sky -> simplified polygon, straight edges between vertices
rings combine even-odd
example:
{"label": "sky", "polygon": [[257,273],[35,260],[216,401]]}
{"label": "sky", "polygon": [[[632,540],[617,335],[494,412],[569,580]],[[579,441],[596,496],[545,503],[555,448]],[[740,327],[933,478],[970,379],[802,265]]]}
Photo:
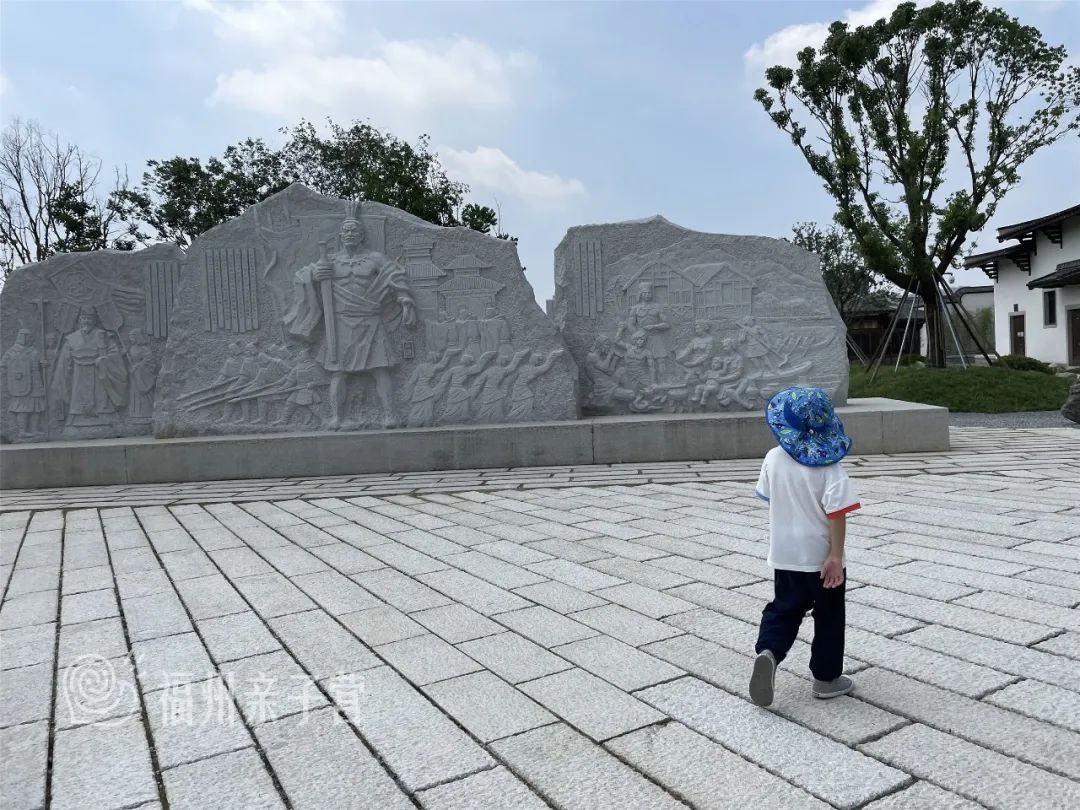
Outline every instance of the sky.
{"label": "sky", "polygon": [[[280,144],[278,128],[308,120],[365,121],[411,141],[426,132],[451,178],[470,184],[469,200],[500,209],[504,229],[519,237],[519,253],[539,301],[553,296],[553,251],[569,226],[661,215],[685,227],[711,232],[788,236],[796,221],[829,222],[834,206],[796,150],[751,97],[769,64],[789,63],[800,48],[821,43],[832,20],[864,24],[891,11],[894,1],[808,2],[395,2],[170,0],[137,2],[6,0],[0,9],[0,120],[31,119],[137,179],[148,161],[180,155],[205,158],[248,136]],[[992,229],[1080,203],[1080,138],[1038,155],[1022,168],[1022,183],[1008,194],[988,229],[967,245],[986,251],[998,246]],[[1080,0],[1030,0],[998,3],[1069,51],[1072,62],[1080,55]],[[960,271],[956,285],[989,283],[978,271]]]}

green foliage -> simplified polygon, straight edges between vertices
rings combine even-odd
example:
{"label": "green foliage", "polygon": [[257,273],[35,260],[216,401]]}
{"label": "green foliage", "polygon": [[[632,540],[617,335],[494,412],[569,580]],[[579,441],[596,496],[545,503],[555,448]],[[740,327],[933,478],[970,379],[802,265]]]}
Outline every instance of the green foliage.
{"label": "green foliage", "polygon": [[1052,375],[1056,372],[1049,364],[1034,358],[1021,355],[1010,354],[1001,356],[999,361],[1001,365],[1014,370],[1021,371],[1029,371]]}
{"label": "green foliage", "polygon": [[184,247],[203,232],[239,214],[246,208],[298,180],[319,193],[349,199],[365,199],[392,205],[435,224],[447,226],[463,224],[486,233],[498,223],[495,211],[485,206],[467,204],[461,221],[455,216],[469,187],[449,179],[425,135],[414,145],[361,121],[345,127],[328,120],[326,135],[320,134],[312,123],[302,120],[298,125],[280,130],[287,140],[281,149],[272,149],[261,139],[249,139],[226,148],[222,156],[205,160],[178,156],[163,161],[151,160],[139,186],[116,194],[113,203],[129,224],[131,239],[144,243],[167,239]]}
{"label": "green foliage", "polygon": [[1041,411],[1059,409],[1067,398],[1069,380],[1035,371],[1021,371],[1000,367],[971,367],[967,369],[950,368],[944,369],[903,366],[898,370],[882,369],[873,383],[869,382],[865,369],[854,364],[851,368],[849,391],[850,397],[886,397],[944,407],[960,412],[999,413],[1023,411]]}
{"label": "green foliage", "polygon": [[754,94],[774,123],[786,132],[836,203],[835,221],[851,235],[867,266],[901,288],[916,287],[927,308],[932,365],[944,365],[945,331],[939,315],[937,277],[956,264],[968,235],[985,227],[1004,195],[1020,180],[1019,167],[1036,152],[1080,128],[1080,68],[1067,65],[1065,48],[1047,45],[1038,30],[976,0],[957,0],[920,8],[909,2],[899,6],[890,17],[856,29],[836,21],[821,49],[805,48],[798,56],[798,69],[776,66],[766,70],[767,86]]}
{"label": "green foliage", "polygon": [[835,226],[823,229],[815,223],[797,223],[793,228],[793,243],[819,256],[823,279],[841,317],[845,322],[855,307],[869,300],[878,285],[873,273],[868,270],[861,256],[856,249],[850,234]]}

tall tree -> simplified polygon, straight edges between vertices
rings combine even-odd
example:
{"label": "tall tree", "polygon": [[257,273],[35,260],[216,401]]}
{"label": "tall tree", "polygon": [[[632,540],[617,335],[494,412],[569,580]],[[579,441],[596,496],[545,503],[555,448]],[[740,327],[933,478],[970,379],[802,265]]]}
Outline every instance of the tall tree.
{"label": "tall tree", "polygon": [[439,225],[464,224],[486,233],[499,221],[494,211],[486,206],[466,205],[460,222],[456,215],[469,188],[465,184],[450,180],[424,135],[414,145],[361,121],[344,128],[330,120],[324,136],[310,122],[302,121],[298,125],[280,130],[286,139],[283,148],[273,149],[260,139],[249,139],[226,148],[222,156],[206,159],[175,157],[164,161],[151,160],[139,186],[117,195],[117,204],[131,225],[132,237],[141,242],[167,240],[185,246],[208,229],[241,213],[245,208],[298,181],[323,194],[345,198],[373,200],[394,206]]}
{"label": "tall tree", "polygon": [[857,250],[849,233],[836,226],[823,228],[815,223],[798,223],[793,228],[793,242],[803,248],[818,255],[820,259],[823,279],[842,319],[846,322],[855,307],[866,301],[879,285],[872,272],[868,270],[862,256]]}
{"label": "tall tree", "polygon": [[937,280],[957,262],[967,237],[985,226],[1005,194],[1019,181],[1021,165],[1039,151],[1080,127],[1080,68],[1066,66],[1066,49],[1047,45],[1038,30],[975,0],[955,0],[917,9],[911,2],[900,5],[888,19],[854,29],[836,21],[821,49],[805,48],[798,56],[798,69],[775,65],[766,71],[767,87],[754,94],[776,125],[788,134],[837,205],[836,222],[850,233],[867,264],[899,287],[917,289],[927,312],[930,365],[945,365],[945,332]]}
{"label": "tall tree", "polygon": [[[0,140],[0,279],[18,265],[43,260],[56,253],[108,248],[131,249],[132,243],[125,239],[119,212],[100,191],[102,166],[100,160],[82,151],[78,146],[64,142],[35,123],[15,119],[6,127]],[[117,172],[113,191],[122,191],[126,186],[126,177]]]}

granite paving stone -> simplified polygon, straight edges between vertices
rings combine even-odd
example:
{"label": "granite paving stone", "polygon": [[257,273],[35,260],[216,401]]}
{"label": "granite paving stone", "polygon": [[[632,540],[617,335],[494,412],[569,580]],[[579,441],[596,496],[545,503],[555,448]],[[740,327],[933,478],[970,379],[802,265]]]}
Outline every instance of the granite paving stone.
{"label": "granite paving stone", "polygon": [[324,709],[302,716],[294,716],[256,726],[255,733],[292,806],[298,810],[322,810],[326,808],[354,808],[358,810],[406,810],[415,806],[336,711]]}
{"label": "granite paving stone", "polygon": [[571,668],[572,664],[520,635],[512,632],[503,632],[457,645],[460,649],[486,668],[513,684],[534,679]]}
{"label": "granite paving stone", "polygon": [[311,679],[286,652],[280,651],[227,662],[221,665],[221,672],[242,713],[249,724],[254,725],[294,714],[309,712],[327,704],[327,700]]}
{"label": "granite paving stone", "polygon": [[982,810],[983,806],[927,782],[920,781],[900,791],[881,798],[865,806],[863,810]]}
{"label": "granite paving stone", "polygon": [[1069,729],[1080,734],[1080,694],[1034,680],[1021,680],[985,697],[986,702]]}
{"label": "granite paving stone", "polygon": [[756,804],[780,810],[826,810],[829,805],[679,723],[673,723],[661,726],[651,726],[608,741],[605,746],[634,767],[677,795],[685,798],[695,807],[717,810],[743,810],[750,799]]}
{"label": "granite paving stone", "polygon": [[336,571],[328,570],[320,572],[292,577],[291,581],[328,613],[332,615],[341,615],[380,606],[384,603],[374,597],[346,576]]}
{"label": "granite paving stone", "polygon": [[546,810],[549,806],[509,771],[501,767],[482,771],[455,781],[419,792],[417,796],[424,810],[503,810],[508,807],[517,810]]}
{"label": "granite paving stone", "polygon": [[206,553],[200,549],[177,551],[161,555],[161,563],[174,581],[202,577],[217,574],[218,570]]}
{"label": "granite paving stone", "polygon": [[332,568],[346,575],[373,570],[383,567],[384,563],[369,554],[362,551],[347,543],[339,541],[334,543],[310,548],[311,553],[316,556]]}
{"label": "granite paving stone", "polygon": [[452,600],[462,603],[484,615],[489,616],[508,611],[529,607],[532,603],[517,595],[460,570],[446,570],[418,576],[417,579],[448,597],[448,602]]}
{"label": "granite paving stone", "polygon": [[1075,662],[1067,658],[1027,647],[987,638],[944,627],[933,626],[920,629],[902,637],[907,642],[954,656],[987,667],[991,667],[1013,675],[1037,680],[1056,685],[1074,692],[1080,691],[1080,671]]}
{"label": "granite paving stone", "polygon": [[48,623],[23,627],[0,632],[0,669],[5,670],[52,661],[56,645],[56,623]]}
{"label": "granite paving stone", "polygon": [[433,634],[425,634],[378,646],[375,651],[387,662],[414,684],[421,686],[482,669],[481,665]]}
{"label": "granite paving stone", "polygon": [[181,598],[191,615],[197,620],[245,612],[249,608],[241,596],[225,577],[215,573],[209,576],[177,580],[175,586]]}
{"label": "granite paving stone", "polygon": [[288,577],[328,570],[328,564],[310,552],[297,546],[287,545],[260,549],[259,554],[265,560],[276,570]]}
{"label": "granite paving stone", "polygon": [[280,645],[273,637],[257,614],[251,611],[198,621],[197,626],[211,657],[218,663],[280,650]]}
{"label": "granite paving stone", "polygon": [[0,679],[0,728],[41,720],[49,720],[52,691],[52,664],[40,663],[33,665],[5,671]]}
{"label": "granite paving stone", "polygon": [[309,610],[316,607],[315,603],[289,580],[277,572],[243,577],[232,580],[236,587],[257,613],[266,618]]}
{"label": "granite paving stone", "polygon": [[859,698],[885,709],[1007,755],[1076,779],[1080,773],[1080,736],[1052,725],[1033,719],[880,669],[870,669],[859,673]]}
{"label": "granite paving stone", "polygon": [[529,570],[548,578],[558,581],[585,591],[591,591],[623,584],[623,580],[568,560],[554,559],[527,565]]}
{"label": "granite paving stone", "polygon": [[635,806],[652,810],[685,810],[686,805],[568,726],[557,724],[540,728],[493,743],[492,749],[518,777],[525,781],[560,810],[624,810]]}
{"label": "granite paving stone", "polygon": [[0,729],[0,759],[3,763],[0,773],[0,799],[4,807],[36,809],[45,807],[49,733],[48,723],[44,720]]}
{"label": "granite paving stone", "polygon": [[921,724],[915,724],[896,731],[880,739],[861,746],[862,750],[877,758],[918,777],[939,785],[948,785],[950,789],[987,807],[1014,810],[1076,807],[1080,801],[1080,783],[1006,756]]}
{"label": "granite paving stone", "polygon": [[57,621],[57,606],[58,590],[54,589],[23,594],[5,599],[0,609],[0,631],[33,625]]}
{"label": "granite paving stone", "polygon": [[680,669],[611,637],[602,635],[554,647],[551,651],[580,667],[628,692],[676,678],[684,674]]}
{"label": "granite paving stone", "polygon": [[146,711],[160,768],[165,769],[252,746],[252,739],[222,679],[216,675],[212,679],[175,685],[146,694]]}
{"label": "granite paving stone", "polygon": [[204,680],[215,674],[214,667],[199,637],[194,633],[185,633],[134,643],[131,647],[142,691],[147,692],[173,685]]}
{"label": "granite paving stone", "polygon": [[[374,567],[383,567],[388,566],[408,575],[414,575],[428,573],[445,569],[450,567],[449,563],[437,559],[400,543],[392,541],[386,543],[370,547],[366,553],[378,564]],[[374,570],[370,568],[360,570]],[[456,557],[461,555],[451,555]]]}
{"label": "granite paving stone", "polygon": [[[47,591],[54,591],[60,587],[60,573],[58,564],[28,567],[24,565],[20,565],[13,570],[10,577],[6,594],[6,599]],[[103,566],[99,566],[88,570],[95,571]]]}
{"label": "granite paving stone", "polygon": [[[113,587],[113,570],[107,565],[88,568],[65,572],[62,585],[62,595],[64,596],[109,588]],[[59,580],[55,579],[49,587],[56,588]]]}
{"label": "granite paving stone", "polygon": [[625,692],[587,672],[575,668],[521,684],[519,688],[542,705],[592,739],[598,742],[663,720],[665,716]]}
{"label": "granite paving stone", "polygon": [[[407,613],[447,604],[451,601],[443,594],[407,575],[391,569],[381,569],[353,575],[352,579],[358,583],[365,589],[394,607]],[[443,572],[425,575],[425,582],[427,577],[439,577]]]}
{"label": "granite paving stone", "polygon": [[253,550],[245,547],[209,550],[209,555],[220,568],[223,573],[231,579],[256,575],[268,574],[273,571],[272,567]]}
{"label": "granite paving stone", "polygon": [[52,807],[58,810],[114,810],[156,800],[158,796],[144,729],[141,724],[131,722],[119,724],[98,723],[56,732],[52,774]]}
{"label": "granite paving stone", "polygon": [[495,763],[486,752],[407,682],[386,666],[363,672],[364,691],[359,699],[339,700],[342,694],[349,695],[352,691],[350,676],[339,676],[326,682],[330,693],[364,738],[410,791],[421,790],[490,767]]}
{"label": "granite paving stone", "polygon": [[533,606],[526,609],[499,614],[498,621],[503,625],[545,647],[550,647],[593,636],[597,634],[595,630],[542,606]]}
{"label": "granite paving stone", "polygon": [[285,807],[264,764],[253,748],[245,748],[176,767],[163,772],[164,785],[171,810],[201,810],[210,806],[218,810],[267,810]]}
{"label": "granite paving stone", "polygon": [[90,724],[112,724],[137,723],[140,709],[138,683],[131,661],[127,656],[106,660],[99,655],[91,653],[74,660],[58,672],[58,678],[54,720],[57,728],[69,728]]}
{"label": "granite paving stone", "polygon": [[379,665],[379,659],[352,634],[324,612],[316,610],[308,612],[285,615],[270,620],[270,625],[299,663],[318,681],[340,674],[357,672]]}
{"label": "granite paving stone", "polygon": [[[638,697],[697,732],[723,744],[727,748],[819,798],[841,808],[853,808],[896,789],[910,781],[908,775],[770,712],[764,712],[747,701],[688,676],[678,681],[649,688],[636,693]],[[782,746],[774,744],[779,739],[785,740]]]}
{"label": "granite paving stone", "polygon": [[107,659],[117,658],[126,654],[128,647],[120,618],[108,618],[89,622],[62,626],[59,635],[59,645],[58,666],[64,667],[83,656],[91,654]]}
{"label": "granite paving stone", "polygon": [[423,634],[426,632],[425,628],[397,609],[389,606],[384,606],[342,615],[338,619],[366,644],[371,647]]}
{"label": "granite paving stone", "polygon": [[184,632],[192,629],[191,622],[180,600],[175,592],[170,590],[143,596],[123,599],[123,610],[129,636],[133,642]]}
{"label": "granite paving stone", "polygon": [[613,603],[619,604],[637,612],[655,619],[659,619],[676,614],[697,609],[698,605],[672,595],[634,583],[627,583],[622,585],[596,590],[595,594]]}
{"label": "granite paving stone", "polygon": [[563,614],[607,604],[604,600],[594,595],[557,581],[549,580],[543,582],[518,588],[514,592],[536,603]]}
{"label": "granite paving stone", "polygon": [[475,672],[428,685],[424,690],[445,712],[454,718],[473,735],[485,743],[555,722],[555,717],[520,691],[489,672]]}
{"label": "granite paving stone", "polygon": [[571,614],[571,618],[584,624],[603,634],[609,635],[633,646],[638,646],[662,639],[682,634],[683,631],[667,623],[649,618],[619,605],[605,605],[600,607],[592,608]]}
{"label": "granite paving stone", "polygon": [[115,591],[110,587],[104,589],[82,593],[64,595],[61,600],[61,624],[71,624],[118,616],[119,612]]}
{"label": "granite paving stone", "polygon": [[468,607],[458,604],[452,604],[412,613],[410,617],[449,643],[454,644],[503,632],[504,628]]}

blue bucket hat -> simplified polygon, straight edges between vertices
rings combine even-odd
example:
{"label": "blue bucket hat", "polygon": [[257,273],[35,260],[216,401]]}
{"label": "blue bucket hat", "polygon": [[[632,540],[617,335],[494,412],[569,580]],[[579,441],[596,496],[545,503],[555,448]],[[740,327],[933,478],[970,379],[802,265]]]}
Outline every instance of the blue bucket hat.
{"label": "blue bucket hat", "polygon": [[802,387],[792,387],[779,392],[770,399],[765,410],[766,420],[778,443],[793,459],[804,466],[824,466],[836,463],[846,456],[852,445],[852,439],[847,436],[826,392],[820,388]]}

